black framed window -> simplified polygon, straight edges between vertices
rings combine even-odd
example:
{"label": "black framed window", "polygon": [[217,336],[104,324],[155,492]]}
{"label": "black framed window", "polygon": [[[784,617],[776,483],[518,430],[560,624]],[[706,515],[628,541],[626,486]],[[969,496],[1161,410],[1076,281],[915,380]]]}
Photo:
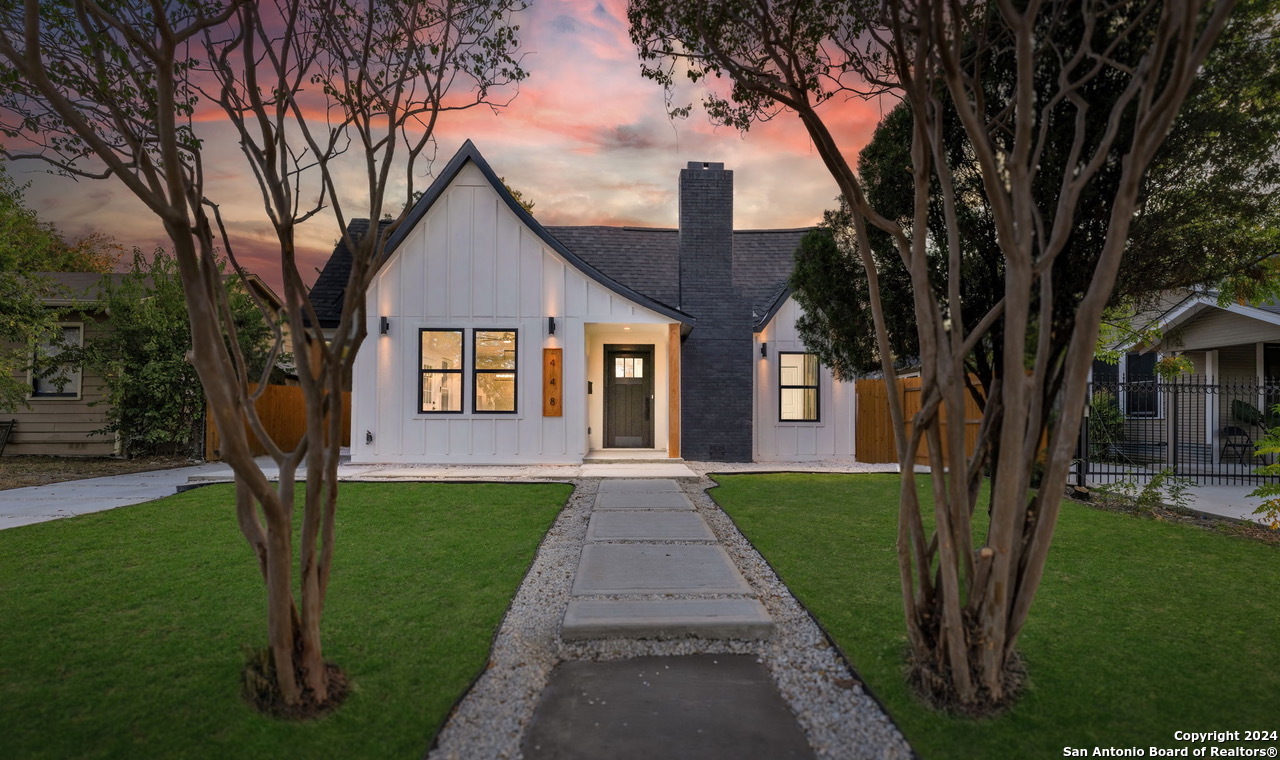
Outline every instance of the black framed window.
{"label": "black framed window", "polygon": [[463,329],[421,329],[420,334],[420,370],[421,376],[419,406],[419,413],[461,413],[463,409],[463,390],[464,352]]}
{"label": "black framed window", "polygon": [[1125,368],[1125,413],[1132,417],[1159,417],[1159,396],[1158,379],[1155,371],[1157,356],[1153,351],[1145,354],[1129,353],[1124,356]]}
{"label": "black framed window", "polygon": [[816,422],[820,420],[819,401],[819,364],[816,354],[795,352],[779,352],[779,420],[784,421],[795,421]]}
{"label": "black framed window", "polygon": [[477,330],[473,331],[474,374],[473,379],[473,411],[479,413],[515,413],[517,409],[517,330]]}
{"label": "black framed window", "polygon": [[[81,384],[82,374],[79,368],[65,363],[53,370],[43,369],[33,370],[31,397],[36,398],[79,398],[81,393]],[[83,326],[79,324],[61,324],[37,348],[36,364],[45,368],[49,367],[49,360],[55,358],[67,348],[80,347],[83,343]]]}

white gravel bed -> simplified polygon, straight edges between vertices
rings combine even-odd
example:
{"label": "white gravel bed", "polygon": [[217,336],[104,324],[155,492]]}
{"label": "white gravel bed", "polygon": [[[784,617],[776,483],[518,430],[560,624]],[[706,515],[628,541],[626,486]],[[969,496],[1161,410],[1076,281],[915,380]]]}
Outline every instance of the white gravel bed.
{"label": "white gravel bed", "polygon": [[[664,641],[619,639],[562,642],[558,636],[600,480],[579,479],[574,493],[548,533],[496,636],[488,667],[448,720],[429,759],[520,758],[520,740],[554,665],[564,660],[609,660],[649,655],[752,654],[770,670],[784,699],[794,711],[819,759],[912,757],[908,744],[877,703],[870,698],[811,618],[705,491],[714,484],[706,478],[681,481],[682,487],[776,623],[774,637],[767,641],[681,639]],[[731,465],[716,463],[713,471],[728,472]]]}

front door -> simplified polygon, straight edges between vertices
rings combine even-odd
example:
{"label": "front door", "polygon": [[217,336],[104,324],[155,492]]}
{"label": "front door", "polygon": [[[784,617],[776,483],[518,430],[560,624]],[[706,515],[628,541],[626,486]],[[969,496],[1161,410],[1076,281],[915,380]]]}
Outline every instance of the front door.
{"label": "front door", "polygon": [[606,345],[604,372],[604,447],[609,448],[653,448],[654,416],[653,346],[632,346]]}

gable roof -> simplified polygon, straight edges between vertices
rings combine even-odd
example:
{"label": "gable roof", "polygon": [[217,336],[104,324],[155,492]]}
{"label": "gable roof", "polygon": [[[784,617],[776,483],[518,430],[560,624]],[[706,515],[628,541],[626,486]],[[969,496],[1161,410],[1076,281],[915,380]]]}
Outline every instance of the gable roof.
{"label": "gable roof", "polygon": [[[519,220],[546,245],[592,280],[642,306],[683,323],[686,331],[694,325],[695,319],[680,309],[679,230],[672,228],[589,226],[543,226],[513,198],[472,142],[468,139],[410,211],[387,243],[384,261],[400,246],[469,161],[474,164]],[[733,281],[753,310],[753,322],[776,311],[774,301],[791,273],[794,252],[800,240],[811,228],[733,231]],[[336,327],[340,318],[352,259],[343,238],[311,289],[311,300],[323,327]],[[368,232],[369,220],[356,218],[347,225],[353,239]]]}
{"label": "gable roof", "polygon": [[414,205],[400,226],[388,241],[384,259],[389,258],[413,230],[468,162],[474,164],[497,194],[524,225],[544,243],[575,268],[604,287],[644,307],[692,327],[695,321],[693,317],[655,298],[633,289],[609,277],[581,258],[548,232],[532,215],[517,202],[482,156],[472,141],[468,139],[424,194]]}
{"label": "gable roof", "polygon": [[[1268,326],[1280,326],[1280,305],[1272,304],[1249,305],[1236,303],[1219,305],[1216,293],[1191,293],[1160,314],[1142,329],[1155,329],[1164,336],[1154,344],[1150,344],[1140,338],[1117,346],[1124,350],[1138,350],[1141,354],[1164,345],[1165,338],[1184,326],[1193,322],[1207,312],[1223,312],[1251,319]],[[1247,335],[1243,340],[1248,341]]]}

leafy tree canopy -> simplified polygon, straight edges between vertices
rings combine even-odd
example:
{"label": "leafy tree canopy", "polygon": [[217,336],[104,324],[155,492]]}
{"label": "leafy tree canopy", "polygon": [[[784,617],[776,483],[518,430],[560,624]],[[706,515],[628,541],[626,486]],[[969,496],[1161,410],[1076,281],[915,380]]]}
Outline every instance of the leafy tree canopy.
{"label": "leafy tree canopy", "polygon": [[[1220,42],[1210,55],[1171,132],[1144,179],[1142,195],[1112,299],[1109,319],[1118,324],[1171,288],[1213,288],[1229,300],[1273,298],[1280,294],[1280,107],[1280,36],[1274,34],[1277,12],[1272,4],[1255,1],[1238,6]],[[880,370],[867,294],[866,276],[858,257],[845,204],[826,213],[821,229],[805,240],[797,252],[791,283],[805,314],[798,326],[803,340],[843,380]],[[949,150],[954,157],[964,258],[963,311],[972,323],[1000,298],[1003,279],[1002,259],[975,161],[965,159],[964,131],[954,119],[949,122]],[[878,209],[908,224],[912,213],[911,140],[912,118],[908,107],[902,103],[887,115],[859,157],[858,170],[869,200]],[[916,357],[918,348],[908,274],[888,237],[872,229],[873,256],[878,266],[895,357]],[[1054,273],[1060,288],[1077,288],[1080,259],[1096,257],[1090,229],[1105,226],[1109,207],[1086,201],[1074,252]],[[935,253],[945,249],[945,226],[938,183],[933,182],[929,230],[933,279],[939,300],[947,301],[946,260]],[[997,331],[970,361],[972,370],[987,382],[999,366]],[[1045,186],[1037,203],[1051,209],[1059,189]],[[1007,76],[998,57],[987,71],[994,83]],[[1058,122],[1062,141],[1070,141],[1069,124]]]}
{"label": "leafy tree canopy", "polygon": [[[98,372],[105,378],[110,406],[104,431],[118,434],[125,456],[188,453],[199,442],[205,418],[205,396],[194,366],[186,358],[193,342],[187,309],[174,255],[161,247],[149,257],[135,247],[130,271],[115,285],[108,280],[99,305],[107,316],[102,332],[79,351],[71,350],[62,356]],[[251,376],[259,376],[269,356],[273,333],[259,309],[236,276],[225,278],[237,339]]]}

